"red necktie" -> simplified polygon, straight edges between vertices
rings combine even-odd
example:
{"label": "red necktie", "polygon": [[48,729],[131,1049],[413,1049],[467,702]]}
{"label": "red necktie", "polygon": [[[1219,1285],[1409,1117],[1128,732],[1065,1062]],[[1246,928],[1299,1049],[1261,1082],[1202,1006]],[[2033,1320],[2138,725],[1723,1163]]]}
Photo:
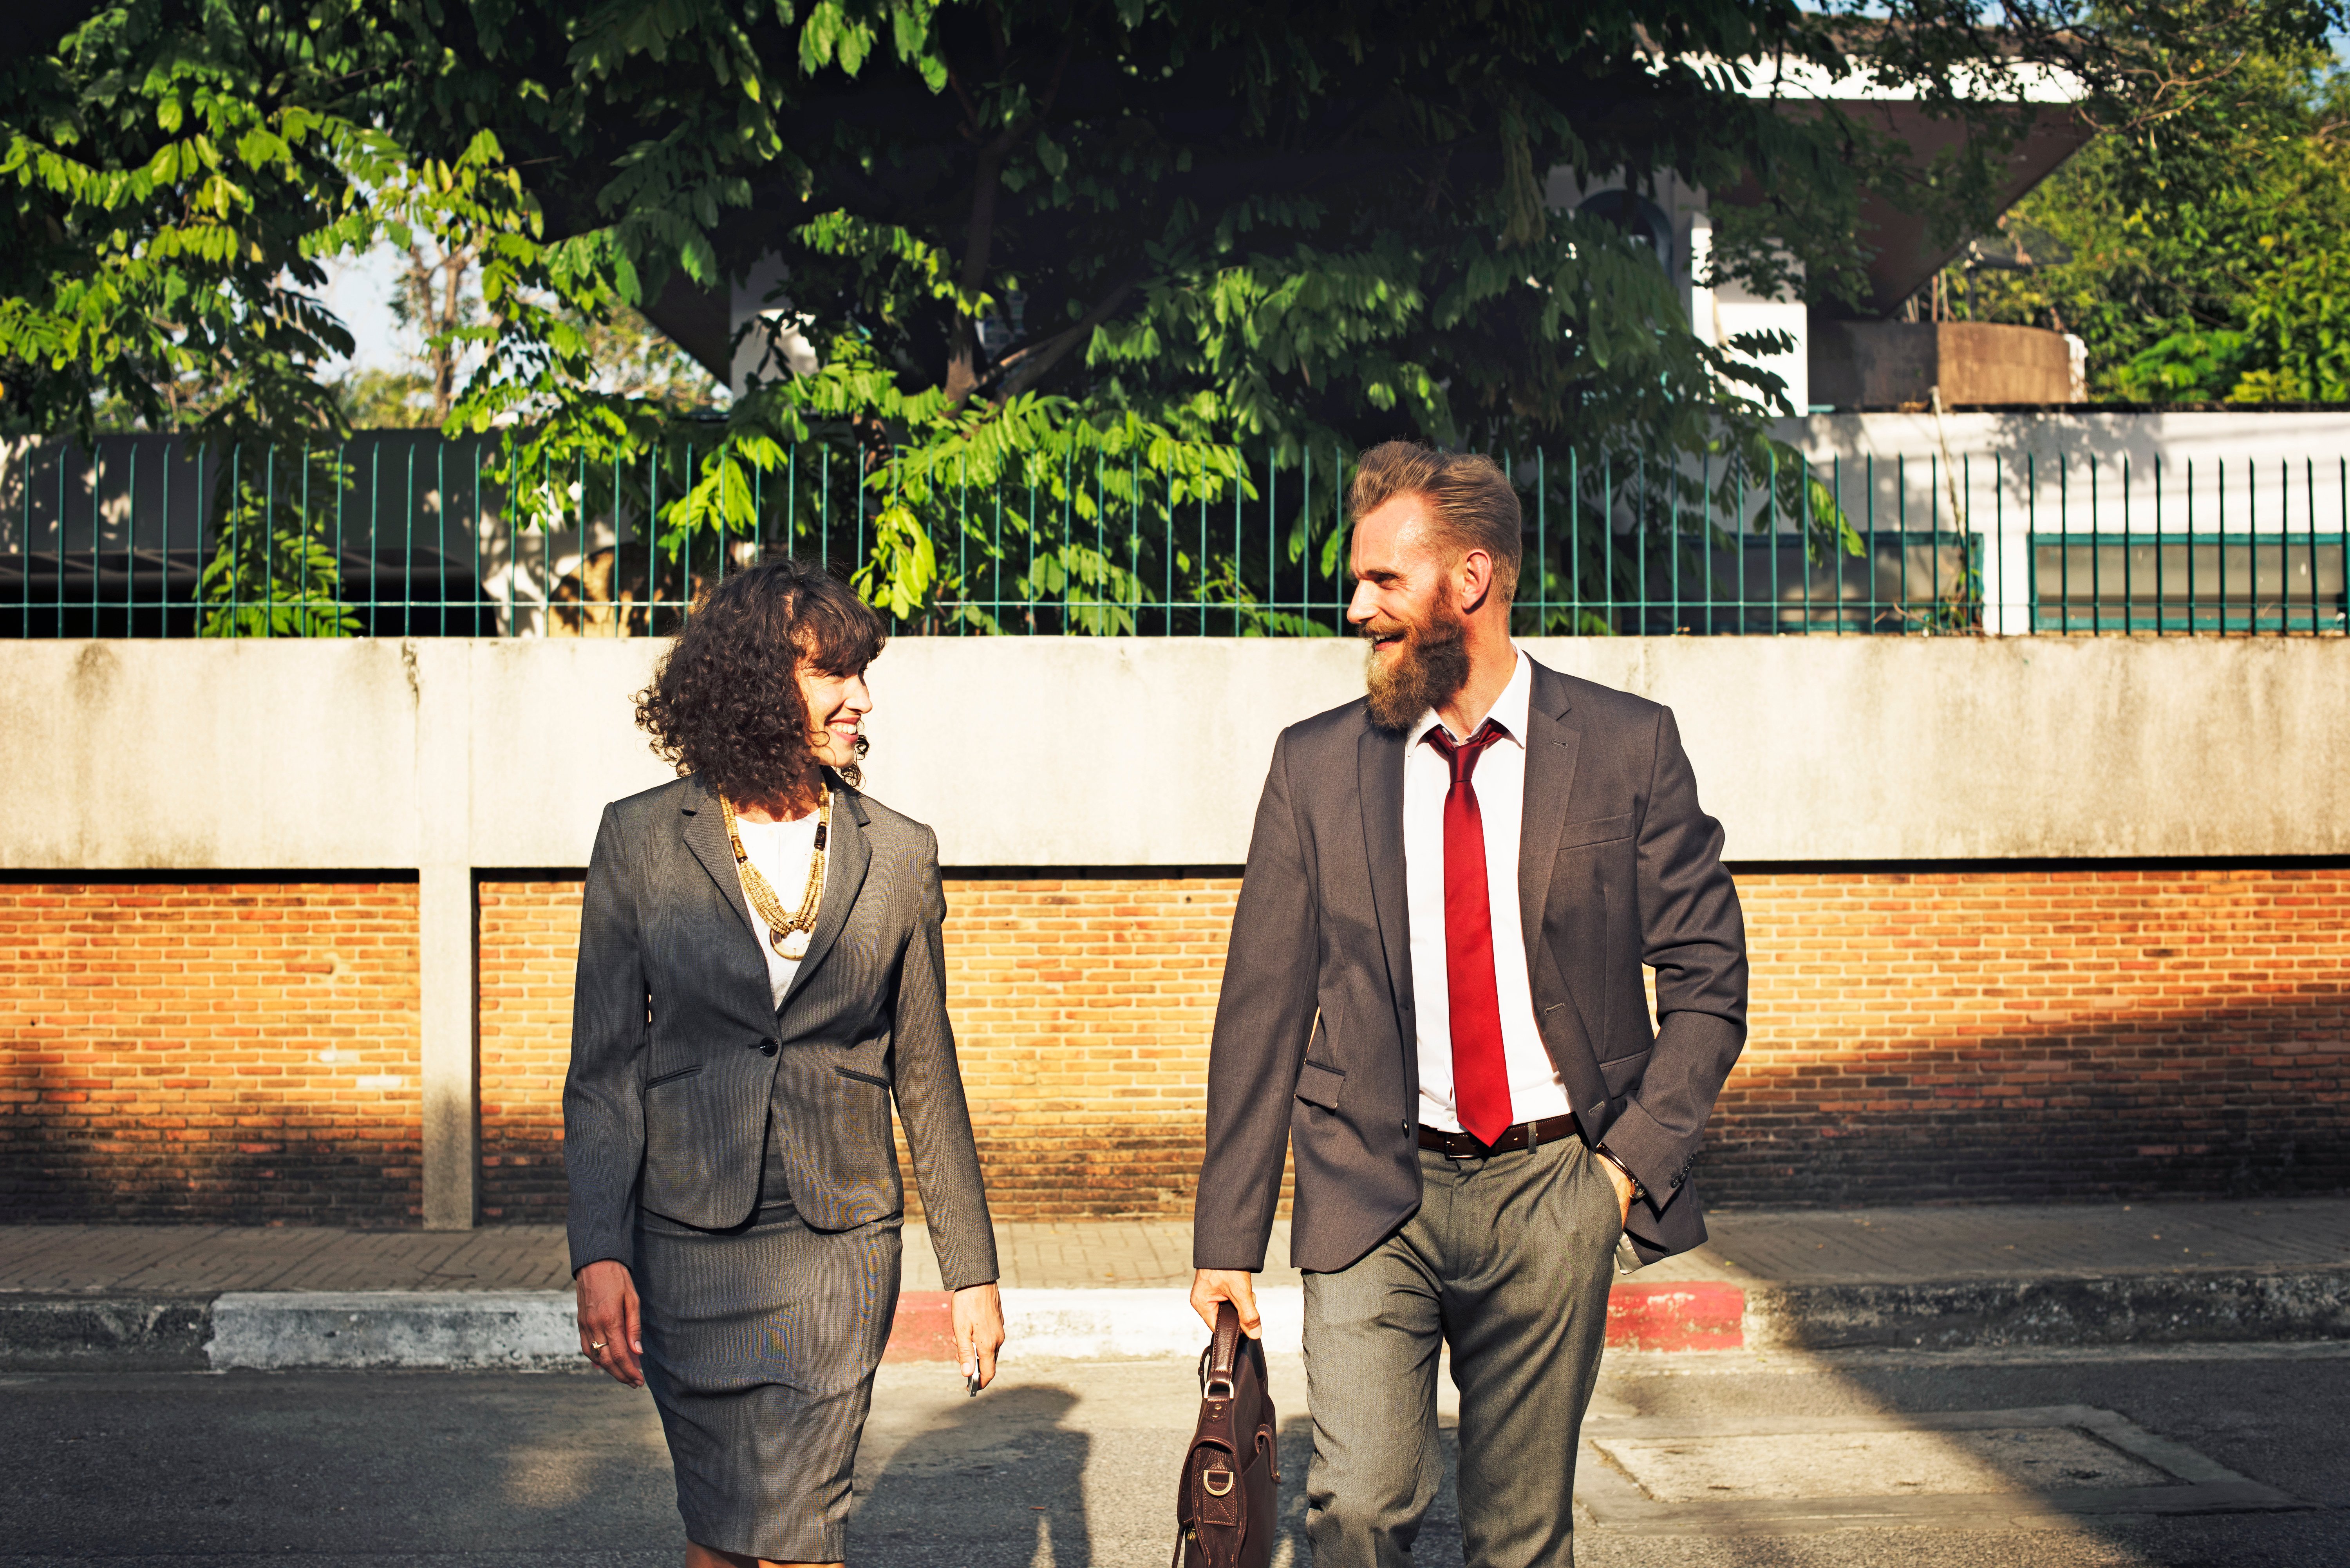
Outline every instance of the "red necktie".
{"label": "red necktie", "polygon": [[1425,737],[1451,763],[1451,782],[1443,806],[1445,929],[1448,992],[1456,1112],[1463,1127],[1482,1143],[1492,1144],[1513,1122],[1496,984],[1485,848],[1480,808],[1471,779],[1479,756],[1506,733],[1489,718],[1468,741],[1456,746],[1440,724]]}

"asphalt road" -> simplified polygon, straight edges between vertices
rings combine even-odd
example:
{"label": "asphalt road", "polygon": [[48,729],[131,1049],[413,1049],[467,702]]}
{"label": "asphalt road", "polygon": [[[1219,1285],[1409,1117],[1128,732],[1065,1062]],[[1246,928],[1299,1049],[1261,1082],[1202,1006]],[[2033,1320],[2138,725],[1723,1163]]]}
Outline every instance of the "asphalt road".
{"label": "asphalt road", "polygon": [[[681,1542],[659,1429],[647,1397],[589,1376],[451,1374],[10,1376],[0,1378],[0,1565],[139,1563],[140,1568],[314,1568],[354,1563],[396,1568],[676,1564]],[[1947,1414],[2092,1407],[2289,1499],[2286,1511],[2084,1518],[2049,1512],[2048,1496],[1997,1484],[1953,1514],[1894,1528],[1836,1513],[1764,1530],[1711,1519],[1703,1500],[1638,1532],[1587,1521],[1578,1535],[1579,1560],[1592,1568],[1774,1568],[1779,1564],[2198,1565],[2350,1564],[2350,1345],[2305,1351],[2269,1345],[2147,1355],[1933,1356],[1617,1358],[1605,1375],[1587,1435],[1685,1430],[1700,1438],[1649,1446],[1702,1471],[1706,1432],[1749,1457],[1721,1473],[1734,1490],[1759,1452],[1787,1465],[1794,1496],[1908,1486],[1898,1469],[1959,1440],[1909,1432]],[[858,1563],[1021,1568],[1160,1568],[1169,1555],[1173,1470],[1196,1407],[1191,1368],[1176,1363],[1014,1365],[996,1389],[967,1400],[950,1367],[922,1364],[886,1366],[860,1464],[860,1511],[850,1547]],[[1301,1376],[1278,1367],[1288,1528],[1296,1529],[1306,1446]],[[1447,1489],[1416,1552],[1430,1568],[1460,1563],[1459,1535]],[[1825,1438],[1739,1437],[1808,1424]],[[1905,1459],[1866,1458],[1888,1429]],[[1284,1546],[1275,1568],[1305,1568],[1305,1553]],[[1878,1437],[1837,1436],[1846,1421]]]}

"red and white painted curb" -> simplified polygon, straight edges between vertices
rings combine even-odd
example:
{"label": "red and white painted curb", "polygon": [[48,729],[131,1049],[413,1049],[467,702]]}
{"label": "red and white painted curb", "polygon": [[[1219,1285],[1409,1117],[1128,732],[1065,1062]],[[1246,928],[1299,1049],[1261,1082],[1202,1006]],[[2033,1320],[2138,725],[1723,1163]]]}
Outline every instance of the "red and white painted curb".
{"label": "red and white painted curb", "polygon": [[1746,1292],[1739,1285],[1723,1282],[1618,1282],[1611,1293],[1607,1315],[1607,1345],[1612,1349],[1664,1352],[1736,1350],[1745,1347]]}
{"label": "red and white painted curb", "polygon": [[[1190,1306],[1186,1291],[1171,1289],[1003,1290],[1007,1326],[1006,1358],[1126,1359],[1196,1355],[1204,1341],[1202,1322]],[[1715,1282],[1647,1283],[1627,1281],[1616,1283],[1608,1305],[1607,1342],[1611,1348],[1647,1351],[1736,1350],[1744,1346],[1745,1294],[1737,1284]],[[954,1360],[946,1292],[911,1292],[901,1294],[886,1360]],[[1302,1347],[1302,1290],[1274,1286],[1257,1293],[1268,1351],[1295,1354]]]}
{"label": "red and white painted curb", "polygon": [[[266,1369],[376,1367],[553,1369],[580,1365],[570,1292],[320,1293],[283,1292],[226,1293],[213,1302],[206,1355],[212,1366]],[[1005,1359],[1125,1360],[1197,1356],[1204,1343],[1204,1328],[1181,1289],[1012,1289],[1003,1291],[1008,1334]],[[1611,1348],[1647,1351],[1735,1350],[1745,1345],[1745,1294],[1737,1285],[1705,1282],[1648,1284],[1619,1280],[1609,1302],[1607,1338]],[[900,1295],[887,1354],[890,1361],[953,1361],[948,1294],[910,1291]],[[1269,1351],[1295,1354],[1302,1347],[1302,1290],[1295,1286],[1263,1289],[1258,1294]]]}

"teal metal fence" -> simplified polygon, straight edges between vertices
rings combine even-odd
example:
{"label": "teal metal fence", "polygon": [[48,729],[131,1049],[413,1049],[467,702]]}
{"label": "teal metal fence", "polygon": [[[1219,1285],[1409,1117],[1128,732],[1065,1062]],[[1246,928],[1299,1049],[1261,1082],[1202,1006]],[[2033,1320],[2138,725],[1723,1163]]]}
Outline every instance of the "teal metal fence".
{"label": "teal metal fence", "polygon": [[[921,579],[894,618],[900,635],[1331,635],[1343,633],[1349,590],[1339,502],[1348,469],[1336,452],[1253,463],[1246,483],[1201,499],[1136,462],[933,490],[904,527],[871,481],[878,457],[855,444],[809,443],[755,483],[754,527],[673,546],[650,526],[694,479],[691,447],[619,465],[579,464],[500,487],[493,442],[374,431],[331,449],[220,449],[155,435],[103,439],[94,448],[21,441],[0,451],[0,637],[639,636],[672,633],[706,587],[773,550],[818,556],[872,583]],[[1799,472],[1655,468],[1637,457],[1541,451],[1509,456],[1528,524],[1517,611],[1521,634],[2341,635],[2345,628],[2345,545],[2350,545],[2350,458],[2196,462],[1990,454],[1827,458]]]}

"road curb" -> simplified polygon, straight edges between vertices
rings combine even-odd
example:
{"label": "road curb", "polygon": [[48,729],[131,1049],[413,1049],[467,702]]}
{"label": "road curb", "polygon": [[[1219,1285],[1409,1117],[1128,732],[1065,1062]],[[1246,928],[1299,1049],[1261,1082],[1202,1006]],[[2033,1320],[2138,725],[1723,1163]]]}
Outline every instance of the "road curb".
{"label": "road curb", "polygon": [[[2350,1267],[2327,1269],[2117,1275],[2094,1278],[1813,1285],[1617,1280],[1610,1298],[1607,1340],[1611,1348],[1652,1352],[2076,1346],[2350,1338]],[[0,1369],[17,1371],[278,1370],[378,1368],[550,1370],[580,1368],[569,1292],[276,1293],[193,1296],[0,1296]],[[1014,1289],[1003,1291],[1010,1339],[1006,1360],[1196,1357],[1204,1334],[1182,1289]],[[952,1361],[948,1294],[915,1291],[899,1298],[888,1360]],[[1259,1292],[1268,1350],[1295,1353],[1302,1341],[1302,1290],[1273,1286]]]}
{"label": "road curb", "polygon": [[2237,1271],[1947,1282],[1749,1286],[1742,1328],[1747,1348],[1824,1349],[1887,1347],[1938,1349],[2350,1338],[2350,1267],[2312,1270]]}
{"label": "road curb", "polygon": [[0,1298],[0,1370],[173,1371],[203,1369],[210,1366],[203,1348],[211,1334],[211,1303],[206,1298],[185,1296],[11,1295]]}
{"label": "road curb", "polygon": [[213,1302],[213,1337],[206,1348],[212,1368],[276,1370],[305,1368],[372,1369],[548,1370],[582,1364],[571,1292],[393,1293],[224,1293]]}

